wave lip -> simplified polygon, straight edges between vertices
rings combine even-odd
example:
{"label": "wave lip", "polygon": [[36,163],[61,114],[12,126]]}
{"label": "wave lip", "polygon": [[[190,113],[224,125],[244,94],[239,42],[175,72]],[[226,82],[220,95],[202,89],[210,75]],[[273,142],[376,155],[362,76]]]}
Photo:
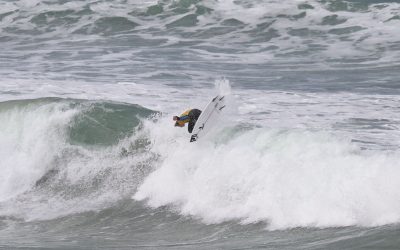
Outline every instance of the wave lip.
{"label": "wave lip", "polygon": [[0,216],[12,216],[24,218],[28,220],[53,218],[63,215],[102,208],[125,197],[129,197],[141,179],[156,161],[156,155],[150,152],[148,139],[142,127],[142,121],[157,113],[137,105],[102,101],[95,101],[55,98],[40,98],[38,99],[0,102],[0,167],[1,171],[0,178]]}
{"label": "wave lip", "polygon": [[14,101],[4,102],[0,104],[0,120],[2,121],[0,126],[2,169],[1,179],[2,187],[0,190],[0,200],[6,200],[29,189],[40,176],[44,174],[51,162],[55,151],[59,151],[63,146],[64,143],[62,139],[65,135],[66,123],[76,114],[76,110],[70,110],[63,112],[59,112],[62,106],[57,104],[53,105],[40,105],[41,101],[27,101]]}

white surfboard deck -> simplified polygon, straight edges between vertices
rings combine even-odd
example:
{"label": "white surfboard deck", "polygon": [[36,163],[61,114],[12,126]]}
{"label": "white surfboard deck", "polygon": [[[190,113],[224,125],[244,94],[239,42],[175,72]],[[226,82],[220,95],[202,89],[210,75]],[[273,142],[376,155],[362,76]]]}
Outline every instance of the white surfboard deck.
{"label": "white surfboard deck", "polygon": [[217,122],[217,121],[225,107],[225,97],[220,95],[216,96],[212,100],[206,107],[202,112],[197,121],[193,129],[191,138],[190,142],[192,142],[196,141],[200,138],[204,137],[211,129]]}

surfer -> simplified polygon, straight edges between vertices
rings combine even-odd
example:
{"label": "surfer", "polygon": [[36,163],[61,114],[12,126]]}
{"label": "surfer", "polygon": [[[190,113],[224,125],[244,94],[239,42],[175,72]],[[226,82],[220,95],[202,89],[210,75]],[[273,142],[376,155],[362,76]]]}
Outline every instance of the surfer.
{"label": "surfer", "polygon": [[187,124],[188,122],[188,132],[191,133],[202,111],[198,109],[190,109],[186,111],[179,116],[173,116],[173,120],[176,121],[175,124],[175,126],[182,127],[184,127],[186,122]]}

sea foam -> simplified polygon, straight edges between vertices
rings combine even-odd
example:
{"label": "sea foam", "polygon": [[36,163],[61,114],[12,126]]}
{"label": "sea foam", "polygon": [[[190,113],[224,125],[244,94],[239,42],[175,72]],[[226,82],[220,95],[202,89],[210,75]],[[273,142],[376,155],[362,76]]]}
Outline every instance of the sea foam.
{"label": "sea foam", "polygon": [[213,139],[195,144],[190,144],[184,140],[175,142],[160,167],[148,176],[135,194],[134,199],[145,200],[152,207],[169,206],[180,214],[192,216],[208,223],[219,223],[231,220],[238,220],[244,223],[268,222],[268,229],[280,229],[300,227],[330,227],[355,225],[362,226],[374,226],[399,222],[400,218],[400,199],[398,178],[400,171],[397,154],[387,154],[383,152],[371,152],[363,151],[350,142],[321,132],[268,130],[264,129],[241,130],[224,142]]}

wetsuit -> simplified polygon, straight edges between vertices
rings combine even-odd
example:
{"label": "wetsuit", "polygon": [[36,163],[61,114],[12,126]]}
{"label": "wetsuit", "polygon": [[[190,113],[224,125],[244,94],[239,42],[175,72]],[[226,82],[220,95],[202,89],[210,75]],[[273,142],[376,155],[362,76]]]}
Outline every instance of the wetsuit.
{"label": "wetsuit", "polygon": [[194,127],[196,122],[199,117],[201,113],[201,111],[197,109],[191,109],[186,111],[182,114],[181,115],[176,122],[177,125],[182,127],[186,124],[184,123],[188,123],[188,132],[191,133],[192,133]]}

